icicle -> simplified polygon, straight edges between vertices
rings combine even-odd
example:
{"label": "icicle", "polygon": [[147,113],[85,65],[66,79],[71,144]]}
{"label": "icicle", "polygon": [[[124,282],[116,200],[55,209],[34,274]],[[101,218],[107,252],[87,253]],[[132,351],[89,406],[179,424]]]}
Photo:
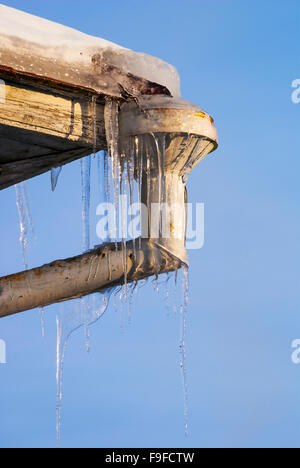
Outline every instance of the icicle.
{"label": "icicle", "polygon": [[160,153],[158,138],[152,132],[152,137],[153,137],[156,150],[157,163],[158,173],[158,193],[159,213],[159,238],[161,235],[161,209],[163,193],[162,192],[162,170],[161,161],[162,163],[161,151]]}
{"label": "icicle", "polygon": [[81,167],[82,189],[82,211],[83,233],[83,251],[85,252],[90,249],[90,186],[91,164],[91,156],[89,156],[81,159]]}
{"label": "icicle", "polygon": [[151,283],[156,293],[159,294],[159,288],[158,275],[155,275],[155,276],[152,281]]}
{"label": "icicle", "polygon": [[42,336],[44,339],[45,335],[45,315],[44,310],[43,308],[39,308],[41,323]]}
{"label": "icicle", "polygon": [[[83,240],[83,252],[90,250],[90,190],[91,168],[91,155],[82,159],[81,160],[81,167],[82,189],[82,218]],[[81,305],[82,313],[85,318],[85,333],[86,347],[88,353],[90,351],[90,347],[89,330],[88,323],[89,307],[88,298],[81,299]]]}
{"label": "icicle", "polygon": [[170,292],[171,288],[170,283],[172,277],[172,273],[167,273],[167,276],[164,285],[165,285],[164,298],[164,302],[166,307],[167,313],[167,315],[170,315],[171,308],[170,299]]}
{"label": "icicle", "polygon": [[87,353],[89,353],[91,348],[90,335],[90,328],[89,324],[90,318],[90,304],[89,297],[86,297],[81,299],[81,308],[84,319],[84,329],[85,339],[86,349]]}
{"label": "icicle", "polygon": [[23,189],[23,184],[19,184],[15,186],[16,194],[16,201],[18,209],[20,225],[20,242],[22,250],[23,256],[23,261],[25,269],[28,269],[28,263],[27,259],[28,249],[27,229],[26,214],[24,202]]}
{"label": "icicle", "polygon": [[34,241],[35,243],[36,241],[36,237],[34,225],[30,207],[29,197],[28,195],[27,186],[26,182],[23,182],[23,188],[25,203],[25,209],[28,222],[29,222],[31,234]]}
{"label": "icicle", "polygon": [[60,167],[52,168],[51,171],[51,184],[52,192],[54,192],[56,188],[60,174],[62,170],[62,169],[61,165]]}
{"label": "icicle", "polygon": [[109,182],[110,184],[109,175],[109,164],[108,153],[106,150],[104,153],[104,179],[105,177],[104,186],[104,198],[107,203],[111,202],[110,201],[110,189]]}
{"label": "icicle", "polygon": [[189,300],[189,286],[188,267],[182,265],[182,273],[183,277],[182,284],[182,293],[183,297],[181,307],[180,305],[181,327],[180,350],[181,355],[180,366],[182,374],[183,387],[184,397],[184,418],[185,434],[187,437],[188,433],[189,416],[188,413],[188,389],[187,380],[186,357],[186,320],[187,308]]}
{"label": "icicle", "polygon": [[29,230],[28,226],[29,224],[31,234],[34,240],[36,240],[31,212],[30,208],[29,199],[28,195],[26,182],[22,182],[22,183],[15,185],[16,197],[16,202],[18,210],[20,227],[20,243],[22,250],[24,267],[28,270],[28,258],[27,260],[28,252],[28,240]]}
{"label": "icicle", "polygon": [[151,163],[150,156],[148,148],[146,148],[146,155],[147,169],[146,174],[147,172],[147,198],[148,218],[148,227],[149,237],[151,237],[151,210],[150,203],[151,183]]}
{"label": "icicle", "polygon": [[122,287],[120,291],[119,299],[120,313],[120,330],[122,334],[124,331],[124,304],[123,300],[125,296],[124,288]]}
{"label": "icicle", "polygon": [[[119,158],[119,135],[118,112],[119,112],[118,103],[111,98],[107,96],[106,101],[104,115],[106,136],[108,149],[112,160],[112,176],[114,196],[114,204],[116,216],[118,211],[119,201],[119,191],[120,193],[119,181],[120,163]],[[115,242],[117,247],[117,234],[115,234]],[[117,226],[117,219],[115,219],[115,226]]]}
{"label": "icicle", "polygon": [[121,210],[120,217],[120,223],[122,242],[122,256],[123,262],[124,284],[124,289],[125,289],[124,293],[125,301],[127,300],[127,263],[128,265],[127,258],[127,245],[126,241],[127,235],[127,198],[126,194],[127,182],[126,171],[121,171],[119,172],[120,176],[120,212]]}
{"label": "icicle", "polygon": [[138,281],[136,281],[130,285],[130,288],[128,302],[128,323],[131,324],[132,316],[132,306],[133,298],[134,294],[136,294],[138,290]]}
{"label": "icicle", "polygon": [[113,303],[114,311],[117,312],[118,312],[118,304],[117,300],[119,297],[120,311],[119,309],[120,315],[120,329],[122,333],[123,331],[123,301],[122,303],[123,295],[123,287],[118,287],[114,290],[113,295]]}
{"label": "icicle", "polygon": [[161,195],[159,203],[160,203],[160,233],[161,237],[163,235],[162,231],[163,219],[162,221],[163,210],[163,206],[161,206],[165,203],[166,199],[165,186],[166,179],[165,174],[165,162],[166,140],[166,135],[164,132],[161,137],[160,163],[161,166],[160,173]]}
{"label": "icicle", "polygon": [[118,311],[117,304],[117,298],[118,294],[122,289],[122,287],[118,287],[114,290],[113,297],[113,302],[114,310],[117,311]]}
{"label": "icicle", "polygon": [[108,232],[107,236],[109,241],[116,238],[115,229],[115,219],[112,212],[111,207],[111,200],[110,177],[110,160],[108,151],[103,151],[103,153],[98,155],[98,172],[99,176],[98,179],[99,187],[101,187],[101,192],[100,197],[105,205],[108,213]]}
{"label": "icicle", "polygon": [[134,202],[134,160],[133,153],[130,152],[130,158],[127,162],[127,174],[129,190],[130,206],[130,218],[131,220],[132,232],[128,234],[132,236],[133,247],[134,259],[136,259],[136,242],[135,233],[133,232],[133,228],[134,214],[132,209]]}
{"label": "icicle", "polygon": [[177,316],[178,308],[178,300],[177,296],[178,284],[178,271],[177,269],[174,273],[174,284],[173,288],[174,294],[174,303],[173,307],[174,315]]}
{"label": "icicle", "polygon": [[[103,192],[102,193],[103,187],[103,177],[104,171],[102,171],[102,162],[104,159],[104,152],[99,152],[97,156],[97,169],[98,183],[98,187],[99,203],[101,203],[103,197],[103,201],[106,201],[105,192],[105,188]],[[102,195],[104,191],[104,196],[102,196]]]}
{"label": "icicle", "polygon": [[94,156],[96,155],[97,151],[97,96],[93,96],[92,98],[93,116],[93,152]]}
{"label": "icicle", "polygon": [[57,447],[60,448],[61,432],[61,415],[62,393],[62,387],[63,369],[66,346],[67,342],[63,343],[62,340],[62,322],[57,316],[57,370],[56,374],[57,388],[57,403],[56,407],[57,417],[57,423],[56,427],[57,435]]}
{"label": "icicle", "polygon": [[60,447],[61,433],[61,413],[63,390],[63,371],[66,351],[68,341],[73,332],[87,325],[90,327],[102,317],[107,309],[110,297],[113,290],[107,290],[104,295],[98,293],[88,297],[90,304],[92,296],[93,307],[90,308],[88,322],[86,320],[86,316],[82,316],[82,309],[80,305],[80,299],[69,303],[66,303],[57,317],[57,370],[56,374],[57,386],[57,407],[56,405],[57,421],[56,427],[57,429],[57,446]]}
{"label": "icicle", "polygon": [[[138,170],[138,193],[139,215],[141,227],[141,231],[142,229],[142,205],[141,207],[142,199],[142,190],[143,168],[143,160],[144,154],[143,156],[142,150],[140,153],[139,137],[135,137],[135,144],[136,162]],[[141,235],[139,239],[139,247],[141,250],[142,236],[142,232]]]}

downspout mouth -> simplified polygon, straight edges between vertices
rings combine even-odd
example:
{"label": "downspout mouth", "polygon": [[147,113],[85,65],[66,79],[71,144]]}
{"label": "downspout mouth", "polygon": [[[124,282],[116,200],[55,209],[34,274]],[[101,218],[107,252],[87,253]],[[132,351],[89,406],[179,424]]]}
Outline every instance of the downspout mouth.
{"label": "downspout mouth", "polygon": [[137,102],[127,102],[122,105],[119,117],[120,147],[121,159],[134,153],[135,178],[141,187],[141,201],[144,208],[141,215],[142,237],[150,240],[168,253],[179,259],[183,264],[188,265],[188,257],[186,247],[187,209],[186,204],[187,200],[186,183],[192,169],[207,155],[218,148],[218,138],[213,119],[201,108],[180,98],[174,98],[167,96],[142,96]]}

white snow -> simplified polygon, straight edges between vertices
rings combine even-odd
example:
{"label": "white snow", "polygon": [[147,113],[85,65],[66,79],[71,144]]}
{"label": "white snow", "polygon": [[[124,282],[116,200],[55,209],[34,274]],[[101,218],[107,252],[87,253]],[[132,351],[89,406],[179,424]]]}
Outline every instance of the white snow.
{"label": "white snow", "polygon": [[24,12],[4,5],[0,4],[0,29],[1,33],[20,38],[25,41],[31,42],[47,47],[57,47],[61,48],[66,47],[71,49],[73,47],[97,47],[102,48],[106,47],[121,48],[120,46],[101,38],[95,38],[71,28]]}
{"label": "white snow", "polygon": [[[101,38],[90,36],[74,29],[26,13],[0,4],[0,65],[12,66],[11,62],[6,64],[6,54],[10,50],[10,57],[13,53],[15,61],[13,69],[38,74],[45,73],[44,67],[48,60],[58,64],[63,64],[66,69],[70,68],[71,72],[77,71],[79,73],[84,69],[92,70],[92,57],[97,54],[107,64],[116,66],[135,75],[160,84],[166,86],[174,96],[180,96],[180,83],[179,76],[175,68],[162,60],[143,53],[137,53]],[[29,57],[39,58],[43,65],[32,62],[27,61]],[[44,75],[57,79],[53,71]],[[64,74],[64,79],[68,83],[69,74],[67,70]]]}

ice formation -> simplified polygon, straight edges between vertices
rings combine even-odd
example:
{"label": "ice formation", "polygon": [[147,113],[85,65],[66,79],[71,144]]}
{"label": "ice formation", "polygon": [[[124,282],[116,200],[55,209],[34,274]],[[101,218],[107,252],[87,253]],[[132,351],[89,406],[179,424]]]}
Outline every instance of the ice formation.
{"label": "ice formation", "polygon": [[41,325],[42,335],[43,339],[45,336],[45,312],[43,308],[41,308],[39,309],[40,313]]}
{"label": "ice formation", "polygon": [[81,159],[81,169],[82,191],[82,211],[83,233],[83,252],[87,252],[90,248],[90,195],[91,197],[90,190],[91,166],[91,156]]}
{"label": "ice formation", "polygon": [[60,175],[62,170],[62,167],[56,167],[51,169],[51,187],[53,192],[55,191],[58,181]]}
{"label": "ice formation", "polygon": [[104,39],[93,37],[68,27],[26,13],[0,4],[0,57],[1,65],[12,68],[15,70],[49,78],[92,89],[98,92],[114,95],[119,91],[115,81],[110,80],[110,74],[101,75],[99,67],[103,66],[116,67],[122,71],[164,86],[175,96],[180,96],[180,88],[179,75],[174,67],[157,58],[141,53],[134,52]]}
{"label": "ice formation", "polygon": [[[28,267],[28,258],[29,240],[35,242],[36,238],[32,216],[30,206],[26,182],[22,182],[22,183],[15,185],[16,197],[16,201],[19,217],[20,233],[20,237],[19,239],[22,251],[23,261],[24,267],[27,271]],[[45,337],[45,325],[44,308],[39,308],[40,315],[42,336]]]}
{"label": "ice formation", "polygon": [[[167,134],[140,135],[127,141],[123,145],[119,145],[118,103],[107,97],[105,111],[105,122],[108,150],[100,153],[94,158],[88,157],[81,160],[82,196],[83,251],[90,250],[89,218],[90,198],[94,192],[91,188],[91,173],[95,161],[98,172],[98,196],[107,213],[107,229],[102,238],[103,243],[108,240],[122,246],[124,274],[124,284],[107,291],[104,295],[97,294],[74,301],[64,306],[64,310],[59,314],[57,325],[58,333],[57,356],[57,429],[58,445],[60,440],[63,367],[68,337],[81,326],[85,331],[87,351],[90,347],[90,326],[101,317],[108,307],[109,297],[113,296],[114,307],[120,309],[120,327],[124,330],[124,309],[128,309],[128,321],[131,322],[131,309],[133,297],[148,281],[145,280],[127,285],[126,268],[126,250],[128,240],[134,239],[134,252],[140,247],[140,242],[143,232],[143,215],[140,202],[149,203],[154,188],[157,192],[157,199],[161,207],[166,199],[165,160],[167,147],[170,143],[170,138]],[[186,318],[188,299],[188,269],[183,264],[181,284],[178,280],[178,272],[166,275],[159,280],[157,275],[151,282],[157,292],[162,292],[168,313],[173,307],[174,313],[179,312],[181,324],[180,341],[180,367],[182,375],[184,396],[184,424],[186,435],[188,431],[188,394],[186,368]],[[133,214],[130,208],[136,204],[138,221],[137,229],[133,229]],[[162,229],[163,221],[162,210],[159,210],[159,234]],[[184,148],[188,141],[180,139],[176,144]],[[153,177],[155,173],[155,187],[153,187]],[[148,230],[143,234],[148,237]]]}
{"label": "ice formation", "polygon": [[103,294],[94,294],[89,297],[90,305],[88,321],[80,299],[66,303],[62,307],[61,311],[57,316],[57,371],[56,375],[57,383],[57,443],[58,447],[60,446],[61,432],[61,409],[63,390],[63,369],[68,340],[72,333],[82,327],[87,326],[88,328],[99,320],[103,315],[107,309],[111,292],[112,291],[107,291]]}
{"label": "ice formation", "polygon": [[[131,51],[106,40],[90,36],[70,28],[0,5],[0,66],[9,67],[16,71],[89,89],[106,96],[105,115],[105,126],[108,150],[96,156],[99,178],[98,182],[100,195],[107,212],[107,230],[101,241],[121,244],[124,276],[124,285],[71,302],[65,306],[57,318],[57,439],[60,444],[63,368],[67,343],[71,334],[80,327],[84,327],[88,351],[90,346],[89,327],[102,317],[107,308],[110,297],[114,297],[116,303],[120,300],[121,329],[123,325],[124,304],[128,304],[128,319],[131,320],[131,305],[133,297],[148,280],[130,284],[127,277],[127,241],[132,238],[134,258],[141,247],[143,237],[154,239],[160,248],[172,252],[162,240],[165,220],[164,206],[170,198],[182,205],[185,195],[185,181],[195,163],[215,146],[206,138],[195,137],[187,121],[188,130],[180,133],[157,130],[132,136],[120,144],[119,105],[115,98],[123,94],[117,78],[122,74],[133,75],[166,87],[174,97],[180,97],[180,83],[178,74],[175,68],[159,59],[148,55]],[[180,366],[182,375],[184,395],[184,421],[186,435],[188,431],[188,396],[186,362],[186,331],[188,296],[188,269],[185,260],[184,242],[181,242],[182,280],[181,298],[171,293],[178,285],[178,272],[166,275],[164,281],[158,280],[158,271],[151,283],[157,293],[163,290],[164,300],[168,311],[180,312],[181,325],[180,346]],[[82,195],[83,251],[90,250],[90,222],[91,172],[92,158],[90,156],[81,160]],[[16,191],[21,233],[20,237],[25,267],[27,267],[28,232],[33,229],[25,182],[16,186]],[[170,223],[183,241],[186,220],[181,211]],[[191,106],[191,114],[200,116],[207,128],[204,134],[209,136],[211,123],[204,112],[196,106]],[[62,168],[58,167],[51,170],[51,188],[55,190]],[[96,97],[94,97],[94,138],[93,149],[95,154],[97,147],[96,108]],[[145,213],[143,206],[150,207],[154,201],[157,216],[152,216],[152,208]],[[150,222],[155,217],[158,221],[154,236]],[[184,161],[183,152],[191,154],[189,160],[180,167]],[[44,335],[44,311],[40,310],[42,329]],[[170,104],[167,97],[161,106],[166,109]],[[173,174],[175,167],[180,169],[179,177]],[[176,101],[176,109],[180,109],[180,101]],[[176,155],[175,161],[169,158],[170,154]],[[151,96],[151,105],[158,99]],[[148,111],[145,99],[143,108]],[[170,170],[166,173],[167,165]]]}
{"label": "ice formation", "polygon": [[180,351],[181,355],[180,365],[182,373],[183,386],[184,398],[184,421],[185,431],[186,437],[188,434],[189,427],[188,425],[189,421],[188,416],[188,388],[187,377],[186,354],[186,339],[187,317],[187,310],[189,299],[189,284],[188,269],[185,265],[182,268],[182,299],[180,307],[181,325]]}
{"label": "ice formation", "polygon": [[28,256],[29,238],[35,240],[34,226],[30,208],[26,182],[22,182],[22,183],[15,185],[16,197],[16,202],[18,210],[19,217],[20,231],[20,243],[22,251],[23,257],[23,261],[25,269],[28,269]]}

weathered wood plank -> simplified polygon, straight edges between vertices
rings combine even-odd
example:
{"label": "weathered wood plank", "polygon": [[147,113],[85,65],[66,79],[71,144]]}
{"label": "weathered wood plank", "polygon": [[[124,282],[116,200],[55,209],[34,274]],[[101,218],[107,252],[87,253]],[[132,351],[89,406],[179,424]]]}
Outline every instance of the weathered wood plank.
{"label": "weathered wood plank", "polygon": [[[0,105],[0,124],[33,131],[42,134],[54,136],[78,143],[93,146],[94,136],[98,138],[103,139],[104,133],[104,106],[101,104],[94,105],[91,99],[86,97],[74,96],[63,96],[59,95],[54,92],[44,92],[37,89],[22,86],[14,84],[5,84],[6,96],[5,103]],[[94,117],[97,120],[96,135],[94,135]]]}
{"label": "weathered wood plank", "polygon": [[95,150],[106,149],[106,143],[104,117],[104,97],[95,95],[54,88],[46,89],[41,85],[10,80],[5,82],[5,102],[0,104],[0,190],[50,170],[52,166],[62,165],[92,153]]}
{"label": "weathered wood plank", "polygon": [[[108,289],[124,283],[124,258],[122,250],[122,244],[118,244],[118,249],[114,243],[104,245],[94,250],[79,256],[63,260],[59,260],[44,266],[12,275],[0,278],[0,318],[38,307],[44,307],[55,303],[77,298]],[[182,266],[181,261],[150,240],[142,239],[141,248],[134,250],[132,242],[128,242],[126,252],[127,256],[126,271],[128,283],[140,280],[155,275],[166,273],[177,270]]]}

